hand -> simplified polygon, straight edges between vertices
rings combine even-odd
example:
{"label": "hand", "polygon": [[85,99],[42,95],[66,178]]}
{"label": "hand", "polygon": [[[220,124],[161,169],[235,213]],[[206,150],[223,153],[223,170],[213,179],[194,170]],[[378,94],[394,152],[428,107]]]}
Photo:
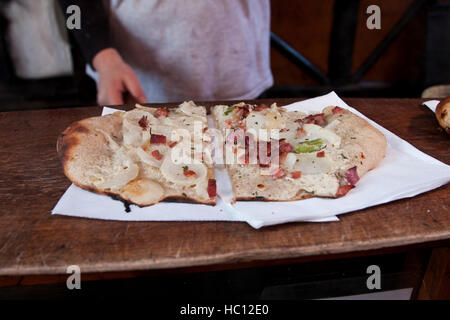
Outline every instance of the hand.
{"label": "hand", "polygon": [[107,48],[97,53],[93,59],[93,65],[99,76],[99,80],[97,86],[97,103],[100,105],[118,105],[124,103],[124,94],[130,93],[138,103],[145,103],[147,99],[136,75],[132,68],[126,63],[122,59],[119,53],[114,48]]}

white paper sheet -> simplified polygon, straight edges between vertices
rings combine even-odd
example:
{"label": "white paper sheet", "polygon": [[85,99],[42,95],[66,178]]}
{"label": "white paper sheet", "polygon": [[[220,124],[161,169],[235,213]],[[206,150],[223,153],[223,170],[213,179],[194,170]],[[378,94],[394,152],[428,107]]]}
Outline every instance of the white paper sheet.
{"label": "white paper sheet", "polygon": [[440,101],[438,100],[431,100],[424,102],[423,105],[427,106],[429,109],[435,113],[436,112],[436,108]]}
{"label": "white paper sheet", "polygon": [[[231,189],[228,175],[224,168],[215,168],[219,199],[216,206],[175,203],[160,203],[153,206],[142,208],[131,206],[131,212],[125,213],[123,204],[108,197],[89,192],[72,185],[61,198],[51,213],[56,214],[100,219],[134,221],[241,221],[246,222],[255,228],[295,221],[312,221],[317,222],[338,221],[337,215],[404,198],[411,197],[438,187],[450,182],[450,167],[420,151],[408,143],[372,121],[354,109],[350,107],[333,92],[326,95],[285,106],[289,110],[300,110],[306,112],[320,112],[325,106],[333,105],[348,109],[366,119],[386,136],[388,142],[387,153],[379,167],[369,172],[358,182],[357,187],[351,190],[345,197],[333,199],[314,198],[300,201],[278,202],[239,201],[231,205]],[[111,113],[111,109],[105,108],[104,113]]]}

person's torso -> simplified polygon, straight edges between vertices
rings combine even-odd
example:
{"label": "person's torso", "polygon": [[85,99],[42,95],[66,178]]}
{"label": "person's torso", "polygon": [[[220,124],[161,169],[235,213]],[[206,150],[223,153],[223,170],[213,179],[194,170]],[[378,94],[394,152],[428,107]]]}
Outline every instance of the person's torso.
{"label": "person's torso", "polygon": [[150,101],[156,102],[185,100],[185,99],[208,100],[254,98],[263,90],[272,84],[269,57],[270,0],[200,0],[110,0],[108,5],[111,36],[114,44],[124,58],[136,71]]}

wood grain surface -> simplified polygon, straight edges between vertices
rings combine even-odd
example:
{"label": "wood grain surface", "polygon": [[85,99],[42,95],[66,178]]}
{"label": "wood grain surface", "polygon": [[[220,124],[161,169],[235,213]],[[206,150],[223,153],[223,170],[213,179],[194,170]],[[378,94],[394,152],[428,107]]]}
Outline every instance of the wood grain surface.
{"label": "wood grain surface", "polygon": [[[341,222],[323,223],[293,223],[254,230],[245,223],[231,222],[130,222],[106,221],[51,215],[50,211],[70,184],[62,171],[55,147],[57,137],[70,123],[83,118],[100,115],[101,107],[83,107],[59,109],[0,113],[0,275],[6,276],[40,274],[64,274],[68,265],[79,265],[82,272],[111,272],[221,265],[228,264],[270,263],[275,260],[328,255],[428,243],[433,241],[450,239],[450,189],[448,185],[415,197],[397,201],[340,216]],[[421,105],[420,99],[343,99],[353,107],[426,153],[446,163],[450,164],[450,137],[440,130],[433,113]],[[278,100],[279,106],[295,100]]]}

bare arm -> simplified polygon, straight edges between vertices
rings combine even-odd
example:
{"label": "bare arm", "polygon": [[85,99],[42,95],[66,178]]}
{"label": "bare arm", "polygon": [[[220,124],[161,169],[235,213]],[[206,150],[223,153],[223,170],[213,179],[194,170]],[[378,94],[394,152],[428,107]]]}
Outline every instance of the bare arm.
{"label": "bare arm", "polygon": [[[147,101],[145,94],[134,71],[121,57],[118,51],[114,49],[109,37],[108,17],[101,1],[83,0],[79,0],[75,3],[80,7],[81,15],[81,30],[70,30],[79,44],[86,60],[98,73],[99,79],[97,86],[97,103],[101,105],[116,105],[124,103],[124,96],[127,92],[133,97],[136,102],[143,103]],[[60,6],[67,17],[70,15],[66,13],[67,7],[73,4],[73,0],[59,0]]]}
{"label": "bare arm", "polygon": [[123,61],[118,52],[112,48],[107,48],[97,53],[93,59],[92,65],[97,71],[99,75],[99,79],[97,87],[97,102],[102,105],[115,105],[124,103],[124,93],[129,92],[136,102],[145,103],[147,100],[144,92],[135,73],[131,67]]}

